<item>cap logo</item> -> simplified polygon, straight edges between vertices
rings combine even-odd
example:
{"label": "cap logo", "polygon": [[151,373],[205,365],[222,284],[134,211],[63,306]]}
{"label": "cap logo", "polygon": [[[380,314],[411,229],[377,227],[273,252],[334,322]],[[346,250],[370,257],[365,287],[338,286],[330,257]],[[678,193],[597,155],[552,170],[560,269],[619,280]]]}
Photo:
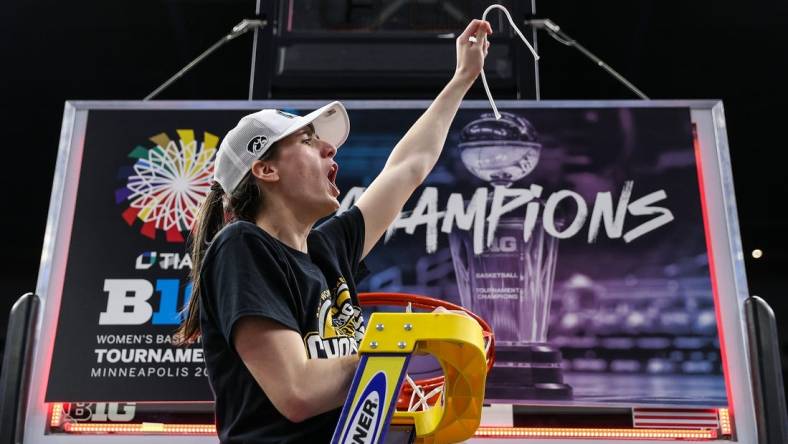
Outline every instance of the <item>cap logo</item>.
{"label": "cap logo", "polygon": [[268,141],[267,137],[262,135],[258,135],[251,139],[248,143],[246,148],[249,153],[253,155],[259,154],[266,146]]}
{"label": "cap logo", "polygon": [[292,118],[297,117],[296,115],[279,110],[276,110],[277,113],[283,116],[288,118]]}

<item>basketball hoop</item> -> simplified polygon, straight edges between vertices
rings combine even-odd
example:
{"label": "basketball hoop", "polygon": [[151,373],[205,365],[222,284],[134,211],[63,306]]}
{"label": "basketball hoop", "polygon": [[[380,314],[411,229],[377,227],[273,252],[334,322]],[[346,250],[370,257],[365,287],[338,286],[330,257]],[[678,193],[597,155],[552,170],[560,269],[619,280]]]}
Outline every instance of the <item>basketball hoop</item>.
{"label": "basketball hoop", "polygon": [[[381,292],[359,293],[359,301],[362,307],[383,306],[394,306],[405,307],[406,311],[421,310],[428,312],[432,312],[439,308],[464,314],[472,318],[481,326],[484,339],[484,350],[488,372],[492,368],[494,361],[494,335],[489,325],[479,316],[461,306],[445,301],[425,296],[403,293]],[[445,379],[444,375],[420,379],[414,379],[406,373],[396,406],[397,410],[409,412],[428,410],[438,402],[443,400]],[[375,328],[371,326],[367,328]]]}

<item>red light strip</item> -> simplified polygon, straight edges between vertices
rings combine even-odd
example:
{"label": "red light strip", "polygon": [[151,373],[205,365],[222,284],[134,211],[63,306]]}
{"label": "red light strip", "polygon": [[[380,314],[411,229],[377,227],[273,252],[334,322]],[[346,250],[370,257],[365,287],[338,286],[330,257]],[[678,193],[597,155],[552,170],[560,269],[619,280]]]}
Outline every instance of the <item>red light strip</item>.
{"label": "red light strip", "polygon": [[607,429],[575,428],[535,428],[503,427],[479,427],[475,433],[475,437],[504,438],[583,438],[606,439],[682,439],[711,440],[717,438],[717,431],[712,429],[706,430],[692,430],[646,429]]}
{"label": "red light strip", "polygon": [[[483,426],[478,428],[474,436],[482,438],[572,438],[617,439],[690,439],[711,440],[719,437],[716,429],[689,430],[673,429],[608,429],[574,428],[487,427]],[[140,434],[195,435],[216,435],[215,424],[180,424],[146,423],[127,424],[63,423],[63,404],[55,402],[52,406],[51,427],[62,427],[66,433],[107,433]],[[718,411],[722,435],[731,435],[731,427],[729,410],[721,407]]]}
{"label": "red light strip", "polygon": [[[716,430],[693,430],[643,429],[623,429],[523,428],[497,427],[481,427],[475,432],[475,437],[516,438],[579,438],[612,439],[714,439],[718,436]],[[171,424],[153,423],[131,424],[92,424],[66,423],[63,427],[67,433],[107,433],[146,434],[150,433],[175,435],[180,434],[197,435],[211,435],[216,434],[215,426],[210,424]]]}
{"label": "red light strip", "polygon": [[158,423],[124,424],[96,424],[66,423],[63,427],[66,432],[73,433],[114,433],[137,434],[145,434],[152,433],[161,434],[216,435],[216,430],[215,425],[211,424],[168,424]]}
{"label": "red light strip", "polygon": [[728,408],[722,408],[718,410],[718,412],[721,434],[728,436],[732,435],[732,430],[730,414]]}
{"label": "red light strip", "polygon": [[[716,430],[701,430],[691,431],[687,430],[647,429],[574,429],[552,428],[521,428],[499,427],[481,427],[475,432],[475,437],[518,438],[557,438],[636,439],[714,439],[718,436]],[[69,433],[110,433],[143,434],[151,433],[166,434],[212,435],[216,433],[215,425],[205,424],[169,424],[153,423],[131,424],[91,424],[65,423],[64,430]]]}
{"label": "red light strip", "polygon": [[63,404],[59,403],[52,404],[52,408],[50,420],[50,428],[58,427],[61,425],[63,417]]}

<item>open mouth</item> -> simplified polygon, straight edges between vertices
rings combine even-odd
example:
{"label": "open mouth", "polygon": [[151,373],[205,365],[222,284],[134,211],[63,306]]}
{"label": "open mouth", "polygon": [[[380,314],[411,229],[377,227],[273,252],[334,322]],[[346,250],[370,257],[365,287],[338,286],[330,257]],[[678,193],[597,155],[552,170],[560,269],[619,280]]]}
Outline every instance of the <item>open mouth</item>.
{"label": "open mouth", "polygon": [[333,163],[327,175],[327,178],[331,187],[332,192],[337,196],[340,194],[339,190],[336,184],[336,179],[338,171],[338,165],[335,163]]}

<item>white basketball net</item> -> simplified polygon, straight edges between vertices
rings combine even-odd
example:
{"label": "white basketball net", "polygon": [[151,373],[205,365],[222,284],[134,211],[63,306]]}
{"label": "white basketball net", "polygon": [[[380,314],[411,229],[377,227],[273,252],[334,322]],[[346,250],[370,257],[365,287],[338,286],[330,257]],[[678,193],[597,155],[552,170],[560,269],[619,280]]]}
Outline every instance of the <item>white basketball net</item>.
{"label": "white basketball net", "polygon": [[[428,402],[436,396],[440,395],[439,403],[443,406],[445,399],[445,392],[443,391],[445,383],[442,383],[428,392],[425,392],[424,388],[416,383],[407,373],[405,376],[405,382],[409,385],[412,390],[408,405],[407,412],[422,411],[431,409],[435,405]],[[489,337],[485,337],[484,342],[484,351],[486,357],[492,342]],[[411,313],[412,309],[410,302],[406,310]]]}

